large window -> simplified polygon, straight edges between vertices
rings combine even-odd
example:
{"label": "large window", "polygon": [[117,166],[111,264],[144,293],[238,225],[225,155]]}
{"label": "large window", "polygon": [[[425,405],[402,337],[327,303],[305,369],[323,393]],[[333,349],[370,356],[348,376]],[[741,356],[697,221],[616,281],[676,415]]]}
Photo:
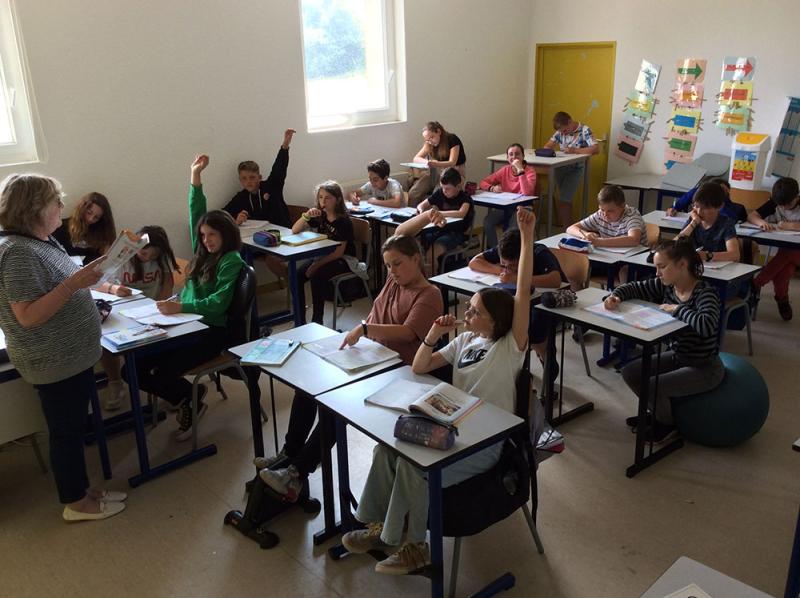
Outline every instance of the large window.
{"label": "large window", "polygon": [[38,160],[28,92],[25,81],[26,72],[23,65],[20,39],[18,34],[11,0],[0,0],[0,165],[8,165],[33,162]]}
{"label": "large window", "polygon": [[346,128],[354,126],[398,121],[404,119],[405,101],[404,97],[402,0],[301,0],[306,96],[308,127],[310,131]]}

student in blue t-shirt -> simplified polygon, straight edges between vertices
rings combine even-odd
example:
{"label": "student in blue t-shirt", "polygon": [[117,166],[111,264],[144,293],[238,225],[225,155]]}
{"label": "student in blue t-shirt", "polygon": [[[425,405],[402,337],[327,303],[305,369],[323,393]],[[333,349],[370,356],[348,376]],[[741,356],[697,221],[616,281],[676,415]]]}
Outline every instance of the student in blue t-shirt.
{"label": "student in blue t-shirt", "polygon": [[[747,209],[741,204],[733,202],[730,198],[730,183],[724,178],[712,178],[706,182],[719,184],[725,193],[725,197],[720,212],[735,222],[747,221]],[[666,210],[668,216],[674,216],[681,212],[687,212],[691,211],[694,197],[700,187],[700,184],[680,197],[675,199],[671,207]]]}
{"label": "student in blue t-shirt", "polygon": [[722,186],[717,183],[709,182],[701,185],[695,194],[693,200],[693,207],[689,215],[690,217],[683,229],[678,236],[690,238],[703,261],[729,261],[738,262],[740,258],[739,244],[736,236],[734,220],[721,213],[725,198],[725,192]]}

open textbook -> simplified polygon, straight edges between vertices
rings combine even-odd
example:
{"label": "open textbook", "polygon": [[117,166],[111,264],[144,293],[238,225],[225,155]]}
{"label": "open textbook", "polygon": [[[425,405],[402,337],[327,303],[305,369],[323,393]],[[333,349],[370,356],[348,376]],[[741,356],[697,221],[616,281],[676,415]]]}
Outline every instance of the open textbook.
{"label": "open textbook", "polygon": [[122,230],[105,255],[105,259],[100,262],[98,268],[103,274],[98,284],[109,281],[118,271],[125,264],[140,250],[146,246],[149,242],[149,238],[147,234],[139,236],[128,230]]}
{"label": "open textbook", "polygon": [[345,371],[350,373],[373,366],[398,357],[398,353],[376,342],[364,337],[360,338],[357,344],[339,349],[347,333],[341,333],[316,341],[302,343],[303,348],[315,354]]}
{"label": "open textbook", "polygon": [[396,379],[365,399],[365,403],[371,404],[408,414],[413,413],[420,413],[446,424],[456,424],[479,406],[482,402],[480,398],[468,394],[449,384],[443,382],[436,385],[423,384],[403,379]]}
{"label": "open textbook", "polygon": [[583,309],[597,315],[616,320],[642,330],[649,330],[676,320],[672,315],[660,310],[654,304],[650,304],[636,300],[621,302],[615,310],[609,310],[605,308],[603,302],[584,307]]}

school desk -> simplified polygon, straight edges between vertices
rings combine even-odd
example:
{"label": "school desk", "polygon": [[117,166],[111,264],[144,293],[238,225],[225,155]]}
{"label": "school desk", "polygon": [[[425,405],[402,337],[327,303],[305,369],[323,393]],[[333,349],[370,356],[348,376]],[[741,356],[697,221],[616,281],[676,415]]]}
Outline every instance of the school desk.
{"label": "school desk", "polygon": [[[276,454],[278,450],[277,428],[274,399],[274,379],[297,391],[305,392],[316,400],[318,395],[398,366],[403,362],[398,357],[352,373],[349,373],[300,346],[281,366],[264,366],[260,369],[269,376]],[[330,451],[322,449],[324,529],[314,535],[314,544],[320,544],[340,532],[335,520],[332,479],[329,466],[331,458]],[[271,338],[288,339],[301,343],[317,341],[337,334],[336,331],[315,323],[311,323],[273,335]],[[229,349],[234,354],[242,358],[258,341],[257,340]],[[321,430],[322,447],[327,446],[327,429],[322,425]],[[256,417],[260,416],[260,411],[256,411]]]}
{"label": "school desk", "polygon": [[[125,349],[116,349],[105,337],[101,338],[101,346],[114,355],[123,357],[128,383],[139,467],[139,473],[129,478],[129,484],[134,487],[169,472],[189,464],[202,458],[216,454],[217,450],[215,445],[211,444],[198,449],[194,444],[187,454],[156,466],[151,466],[144,427],[144,415],[140,400],[140,393],[136,363],[139,358],[187,345],[195,341],[195,335],[208,327],[199,321],[193,321],[181,325],[165,327],[168,335],[148,343]],[[103,335],[119,330],[139,326],[137,322],[113,310],[102,326]],[[154,303],[152,299],[141,299],[124,304],[126,309],[136,309]]]}
{"label": "school desk", "polygon": [[[582,206],[581,214],[585,216],[588,212],[589,192],[589,176],[590,154],[567,154],[563,152],[556,152],[556,156],[551,158],[536,156],[533,149],[525,149],[524,154],[526,162],[534,167],[538,174],[545,173],[548,179],[546,202],[547,202],[547,232],[548,236],[552,234],[553,208],[553,194],[555,183],[555,174],[558,169],[583,162],[584,166]],[[490,172],[494,172],[498,165],[502,166],[508,164],[507,154],[497,154],[486,158],[490,163]]]}
{"label": "school desk", "polygon": [[[346,426],[352,426],[427,473],[429,498],[429,522],[431,553],[431,597],[441,597],[444,591],[443,556],[442,469],[504,439],[525,424],[524,420],[485,401],[458,425],[459,432],[453,447],[446,451],[434,449],[396,439],[394,435],[394,426],[399,414],[395,411],[363,403],[365,399],[397,378],[435,385],[441,381],[429,375],[415,375],[409,366],[404,366],[320,395],[317,399],[321,407],[319,416],[334,419],[336,433],[339,499],[342,533],[355,529],[355,521],[350,506],[353,498],[350,490]],[[330,549],[329,554],[336,560],[347,551],[341,545]],[[508,573],[501,577],[508,581]]]}
{"label": "school desk", "polygon": [[[311,259],[332,253],[339,246],[339,242],[328,239],[313,242],[297,246],[291,246],[282,243],[275,247],[265,247],[254,242],[253,237],[254,232],[242,237],[243,248],[245,249],[245,260],[252,265],[253,253],[262,253],[277,257],[286,262],[288,270],[288,279],[291,291],[292,301],[292,312],[295,326],[301,326],[305,306],[300,304],[298,293],[299,282],[297,271],[297,263],[302,260]],[[282,239],[292,234],[291,229],[272,224],[268,224],[264,230],[276,229],[280,232]]]}
{"label": "school desk", "polygon": [[641,214],[643,212],[644,196],[647,191],[654,191],[658,194],[656,202],[657,210],[661,210],[664,196],[673,197],[681,197],[690,190],[682,188],[663,182],[663,175],[654,173],[639,173],[615,178],[605,181],[605,185],[615,185],[625,189],[630,189],[638,191],[638,209]]}
{"label": "school desk", "polygon": [[[677,319],[668,323],[649,330],[641,330],[623,322],[591,313],[583,308],[602,302],[608,291],[592,287],[578,291],[576,303],[572,307],[549,308],[539,304],[534,308],[550,313],[550,335],[554,340],[559,321],[571,323],[585,330],[592,329],[642,346],[642,361],[640,389],[642,398],[638,400],[638,413],[639,421],[645,421],[650,384],[650,360],[654,351],[660,357],[662,344],[680,332],[687,324]],[[564,326],[561,330],[561,360],[560,383],[561,391],[558,396],[558,415],[554,415],[554,381],[548,373],[555,356],[555,342],[548,343],[549,348],[545,366],[545,407],[546,419],[554,426],[574,418],[581,414],[593,410],[593,403],[587,402],[567,412],[563,412],[563,382],[565,373],[564,350]],[[626,469],[626,476],[631,477],[683,445],[683,441],[679,438],[654,451],[653,444],[645,440],[645,426],[637,426],[634,463]],[[649,453],[645,456],[645,445],[649,445]]]}

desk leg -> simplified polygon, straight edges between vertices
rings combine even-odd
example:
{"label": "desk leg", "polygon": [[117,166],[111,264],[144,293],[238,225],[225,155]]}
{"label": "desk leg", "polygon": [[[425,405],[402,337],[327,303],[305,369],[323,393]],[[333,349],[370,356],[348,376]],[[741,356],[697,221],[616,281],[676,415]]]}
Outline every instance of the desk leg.
{"label": "desk leg", "polygon": [[288,259],[288,274],[292,297],[292,308],[295,327],[302,325],[302,317],[305,307],[300,305],[298,290],[297,261],[294,259]]}
{"label": "desk leg", "polygon": [[431,566],[431,597],[436,598],[444,595],[443,538],[442,478],[440,468],[433,468],[428,473],[429,508],[430,522]]}
{"label": "desk leg", "polygon": [[320,405],[318,410],[321,442],[321,463],[323,490],[323,505],[324,529],[314,534],[313,541],[316,546],[339,534],[340,529],[335,520],[335,513],[331,451],[326,448],[329,444],[328,438],[330,422],[333,415],[329,410]]}
{"label": "desk leg", "polygon": [[720,300],[720,313],[719,320],[720,324],[718,330],[718,338],[720,343],[726,331],[722,324],[723,316],[727,300],[728,288],[728,283],[725,281],[718,281],[717,286],[718,293]]}
{"label": "desk leg", "polygon": [[594,402],[588,401],[564,413],[563,408],[563,401],[564,389],[563,384],[565,369],[564,351],[565,347],[565,331],[562,326],[561,341],[561,367],[559,380],[560,384],[560,393],[558,397],[558,415],[553,415],[555,398],[555,382],[552,378],[550,372],[556,359],[555,318],[550,318],[550,330],[548,334],[548,344],[543,374],[544,378],[545,398],[545,419],[552,426],[556,427],[594,409]]}
{"label": "desk leg", "polygon": [[107,480],[111,479],[112,475],[108,450],[107,441],[100,403],[97,391],[96,385],[93,385],[90,399],[92,410],[92,418],[94,435],[97,442],[99,455],[104,478]]}
{"label": "desk leg", "polygon": [[555,185],[555,176],[554,178],[555,168],[551,166],[549,167],[547,172],[548,180],[548,188],[546,202],[547,200],[547,215],[548,219],[547,228],[547,235],[549,238],[552,234],[552,230],[553,204],[554,200],[553,195],[553,189]]}
{"label": "desk leg", "polygon": [[261,412],[261,393],[258,385],[259,371],[257,367],[249,366],[243,366],[243,370],[246,376],[246,380],[248,389],[254,450],[254,457],[263,457],[265,453],[262,427]]}
{"label": "desk leg", "polygon": [[784,596],[789,597],[797,597],[800,593],[800,514],[799,512],[795,532],[792,553],[790,559],[789,568]]}
{"label": "desk leg", "polygon": [[[125,365],[129,387],[129,392],[131,399],[131,406],[133,417],[134,432],[136,441],[140,474],[136,478],[150,475],[150,470],[149,457],[147,447],[141,406],[140,401],[140,394],[138,384],[138,376],[136,366],[136,357],[134,352],[125,353]],[[139,483],[133,484],[133,478],[129,478],[130,485],[135,487]]]}
{"label": "desk leg", "polygon": [[646,190],[640,188],[638,192],[639,197],[638,198],[638,209],[641,215],[642,213],[643,215],[643,207],[645,194]]}
{"label": "desk leg", "polygon": [[657,194],[656,210],[662,210],[662,204],[664,195],[662,191],[658,189]]}
{"label": "desk leg", "polygon": [[588,214],[589,186],[590,161],[590,157],[584,161],[583,193],[583,201],[581,218],[585,218]]}
{"label": "desk leg", "polygon": [[346,423],[340,418],[336,416],[335,427],[335,431],[337,454],[338,478],[341,523],[340,524],[340,529],[342,533],[352,530],[355,526],[355,519],[351,507],[351,490],[349,484],[349,466]]}

